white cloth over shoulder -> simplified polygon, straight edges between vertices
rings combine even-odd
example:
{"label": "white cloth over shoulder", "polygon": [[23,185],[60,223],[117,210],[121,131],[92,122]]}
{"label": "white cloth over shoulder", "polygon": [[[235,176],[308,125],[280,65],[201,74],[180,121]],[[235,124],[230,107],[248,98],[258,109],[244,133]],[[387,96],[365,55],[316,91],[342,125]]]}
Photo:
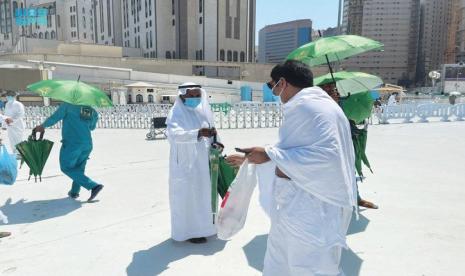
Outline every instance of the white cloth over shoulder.
{"label": "white cloth over shoulder", "polygon": [[[4,109],[5,113],[3,117],[2,126],[7,128],[8,137],[10,148],[12,152],[16,152],[15,146],[23,141],[23,136],[25,128],[25,125],[23,120],[25,112],[24,109],[24,105],[20,102],[15,100],[7,102]],[[7,118],[11,118],[13,121],[9,126],[3,121]]]}
{"label": "white cloth over shoulder", "polygon": [[[171,216],[171,230],[172,240],[183,241],[192,238],[212,236],[217,232],[213,222],[211,206],[211,186],[209,166],[209,152],[211,141],[205,138],[198,139],[198,132],[201,127],[214,127],[213,115],[208,102],[206,93],[202,88],[201,99],[201,104],[195,108],[185,106],[182,100],[178,97],[167,118],[167,132],[170,148],[169,192]],[[181,95],[186,93],[186,89],[181,89],[177,92]]]}
{"label": "white cloth over shoulder", "polygon": [[[356,204],[355,168],[354,163],[355,159],[349,124],[340,107],[320,88],[313,87],[302,90],[283,106],[284,119],[279,134],[279,141],[276,145],[265,147],[272,163],[288,176],[291,180],[275,177],[272,188],[261,189],[274,195],[261,195],[261,202],[270,205],[271,226],[265,259],[264,275],[340,275],[339,266],[342,247],[346,246],[345,239],[353,208]],[[261,182],[259,187],[266,187]],[[259,182],[266,178],[259,178]]]}

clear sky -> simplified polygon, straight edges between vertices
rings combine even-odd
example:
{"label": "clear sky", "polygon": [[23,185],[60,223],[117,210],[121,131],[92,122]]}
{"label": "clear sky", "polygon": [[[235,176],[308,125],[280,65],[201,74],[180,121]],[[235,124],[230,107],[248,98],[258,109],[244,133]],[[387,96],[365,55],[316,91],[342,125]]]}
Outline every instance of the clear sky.
{"label": "clear sky", "polygon": [[256,44],[258,44],[258,31],[266,25],[301,19],[311,19],[313,23],[313,29],[323,29],[337,26],[338,10],[338,6],[339,0],[256,0]]}

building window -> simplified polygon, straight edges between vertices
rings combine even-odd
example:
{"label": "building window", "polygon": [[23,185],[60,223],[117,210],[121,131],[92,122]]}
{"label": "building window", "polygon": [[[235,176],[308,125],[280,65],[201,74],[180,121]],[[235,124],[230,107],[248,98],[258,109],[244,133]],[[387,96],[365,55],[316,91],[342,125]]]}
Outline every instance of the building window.
{"label": "building window", "polygon": [[83,28],[86,28],[86,19],[84,15],[82,18],[83,24]]}
{"label": "building window", "polygon": [[39,34],[39,39],[43,39],[43,33],[41,31]]}
{"label": "building window", "polygon": [[83,38],[86,39],[87,37],[86,33],[84,31],[83,36]]}
{"label": "building window", "polygon": [[203,11],[203,0],[199,0],[199,13],[202,13]]}
{"label": "building window", "polygon": [[85,14],[85,8],[83,6],[82,10],[82,13]]}
{"label": "building window", "polygon": [[51,31],[51,39],[55,39],[56,37],[55,31]]}
{"label": "building window", "polygon": [[172,58],[175,59],[176,57],[176,53],[174,50],[172,53]]}
{"label": "building window", "polygon": [[45,33],[45,39],[49,39],[49,33],[47,30]]}
{"label": "building window", "polygon": [[175,26],[175,19],[172,19],[172,26]]}
{"label": "building window", "polygon": [[232,52],[233,51],[229,50],[227,52],[227,61],[232,61]]}
{"label": "building window", "polygon": [[199,56],[200,60],[203,60],[203,50],[200,50],[199,52]]}
{"label": "building window", "polygon": [[154,102],[154,98],[153,95],[148,95],[148,101],[149,103],[153,103]]}
{"label": "building window", "polygon": [[128,103],[132,103],[132,95],[129,94],[128,97]]}
{"label": "building window", "polygon": [[202,17],[199,17],[199,24],[202,24],[203,22],[203,21]]}
{"label": "building window", "polygon": [[220,59],[221,61],[225,61],[225,52],[222,48],[220,51]]}
{"label": "building window", "polygon": [[240,62],[245,62],[245,53],[242,51],[241,50],[240,57]]}
{"label": "building window", "polygon": [[236,62],[238,61],[238,53],[239,52],[235,51],[233,53],[233,61]]}
{"label": "building window", "polygon": [[60,19],[60,15],[57,15],[56,20],[57,18],[57,27],[61,27],[60,24],[61,26]]}
{"label": "building window", "polygon": [[168,59],[171,59],[171,52],[170,51],[166,51],[165,57]]}
{"label": "building window", "polygon": [[137,94],[136,97],[136,102],[138,103],[142,103],[143,101],[143,96],[141,94]]}

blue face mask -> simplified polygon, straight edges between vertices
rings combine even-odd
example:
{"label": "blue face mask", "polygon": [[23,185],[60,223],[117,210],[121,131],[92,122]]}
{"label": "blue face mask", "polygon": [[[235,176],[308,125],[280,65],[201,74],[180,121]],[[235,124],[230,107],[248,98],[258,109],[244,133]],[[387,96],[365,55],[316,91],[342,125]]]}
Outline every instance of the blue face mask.
{"label": "blue face mask", "polygon": [[6,98],[8,102],[11,102],[15,100],[16,99],[12,96],[7,96]]}
{"label": "blue face mask", "polygon": [[186,98],[184,104],[188,107],[192,108],[196,108],[201,102],[201,98],[199,97],[195,98]]}

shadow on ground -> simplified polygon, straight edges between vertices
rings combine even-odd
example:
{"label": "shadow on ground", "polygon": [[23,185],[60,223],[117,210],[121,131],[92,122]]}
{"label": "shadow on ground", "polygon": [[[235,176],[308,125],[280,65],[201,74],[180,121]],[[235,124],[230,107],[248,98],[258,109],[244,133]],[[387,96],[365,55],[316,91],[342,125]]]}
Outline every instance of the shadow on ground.
{"label": "shadow on ground", "polygon": [[191,255],[197,255],[210,256],[224,249],[226,242],[215,238],[209,238],[208,242],[204,244],[193,244],[185,242],[176,242],[170,239],[167,240],[149,249],[136,252],[133,255],[132,261],[129,265],[126,270],[128,276],[159,275],[168,268],[170,263],[180,260]]}
{"label": "shadow on ground", "polygon": [[27,201],[22,199],[14,203],[13,204],[11,198],[6,201],[4,205],[0,207],[3,213],[8,216],[9,222],[10,225],[17,224],[23,224],[32,223],[66,215],[76,210],[82,206],[81,202],[66,197],[57,199],[33,201]]}

